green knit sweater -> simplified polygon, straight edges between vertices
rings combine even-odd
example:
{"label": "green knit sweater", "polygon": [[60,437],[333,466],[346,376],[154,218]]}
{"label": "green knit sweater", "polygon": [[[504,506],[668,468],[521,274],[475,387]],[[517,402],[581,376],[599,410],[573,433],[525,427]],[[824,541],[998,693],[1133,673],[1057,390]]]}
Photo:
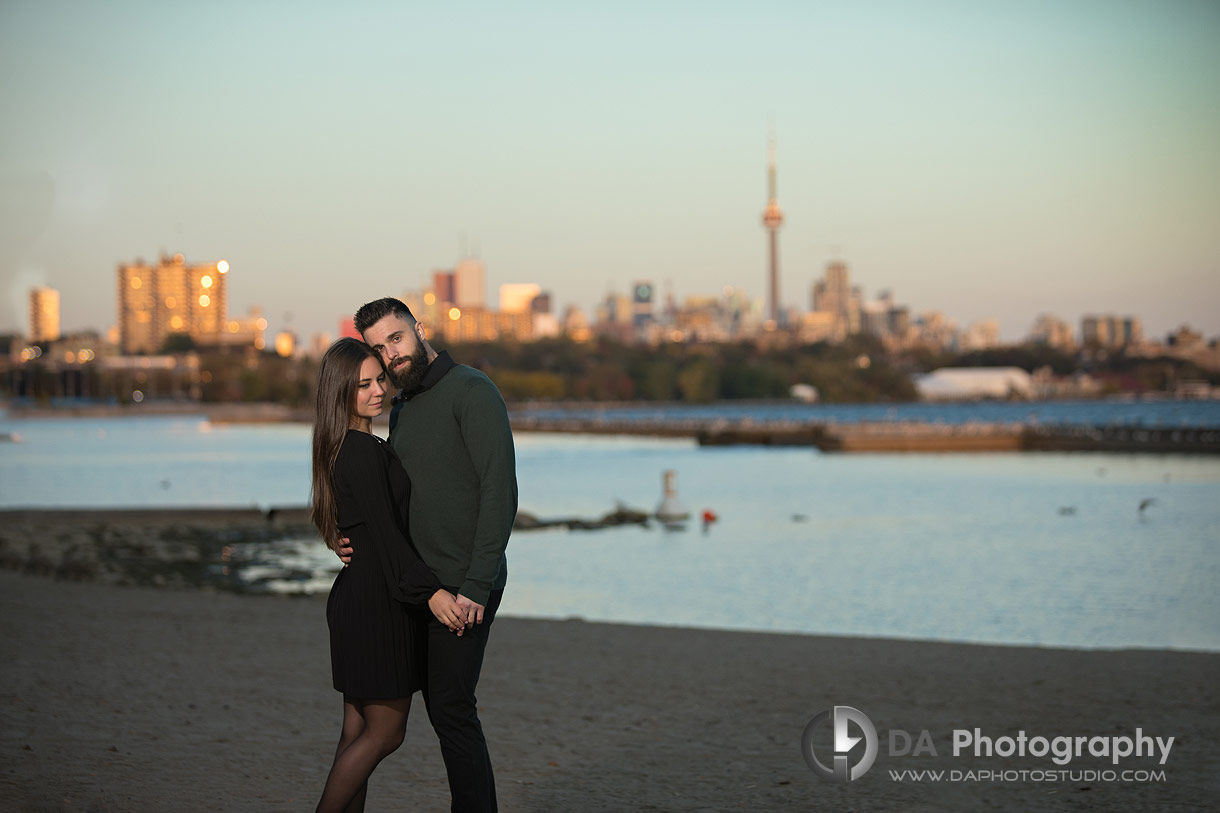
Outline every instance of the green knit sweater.
{"label": "green knit sweater", "polygon": [[[507,574],[505,551],[517,509],[518,496],[513,441],[505,404],[497,388],[485,374],[466,365],[453,365],[428,388],[399,403],[392,409],[390,441],[411,480],[408,526],[417,551],[446,587],[486,606],[491,591],[505,586]],[[440,363],[450,363],[446,355]]]}

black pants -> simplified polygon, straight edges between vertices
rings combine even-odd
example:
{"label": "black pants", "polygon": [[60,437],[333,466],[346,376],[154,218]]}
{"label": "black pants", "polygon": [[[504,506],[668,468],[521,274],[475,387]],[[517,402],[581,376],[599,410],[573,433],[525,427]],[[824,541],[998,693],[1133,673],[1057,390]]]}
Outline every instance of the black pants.
{"label": "black pants", "polygon": [[439,739],[450,787],[453,813],[485,813],[497,810],[493,772],[477,711],[476,688],[490,629],[503,594],[503,589],[492,591],[485,607],[483,622],[473,626],[458,637],[428,613],[427,678],[423,696],[430,721]]}

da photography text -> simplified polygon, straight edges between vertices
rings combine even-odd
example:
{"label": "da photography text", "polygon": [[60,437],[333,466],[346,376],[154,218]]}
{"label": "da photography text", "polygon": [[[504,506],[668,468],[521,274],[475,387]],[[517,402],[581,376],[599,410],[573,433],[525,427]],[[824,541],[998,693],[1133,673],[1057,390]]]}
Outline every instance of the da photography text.
{"label": "da photography text", "polygon": [[[1135,727],[1134,734],[1104,735],[1074,735],[1031,733],[1021,729],[1014,735],[991,735],[978,727],[953,730],[946,745],[938,748],[931,732],[925,728],[914,732],[896,728],[888,730],[883,741],[870,718],[864,712],[849,706],[835,706],[816,715],[807,724],[802,735],[802,754],[810,769],[824,780],[845,783],[858,780],[871,768],[883,745],[888,756],[895,758],[931,757],[1028,758],[1046,761],[1061,769],[1070,768],[1075,760],[1106,760],[1115,766],[1126,766],[1129,760],[1155,760],[1159,766],[1167,765],[1175,738],[1147,735],[1142,727]],[[980,779],[989,777],[1009,781],[1050,781],[1071,779],[1069,771],[1048,768],[1044,770],[949,771],[948,776],[955,781]],[[1105,771],[1102,780],[1114,776],[1114,781],[1163,781],[1164,771]],[[891,776],[897,781],[905,781],[899,776]],[[929,772],[943,776],[944,771]],[[1148,773],[1152,778],[1139,778]]]}

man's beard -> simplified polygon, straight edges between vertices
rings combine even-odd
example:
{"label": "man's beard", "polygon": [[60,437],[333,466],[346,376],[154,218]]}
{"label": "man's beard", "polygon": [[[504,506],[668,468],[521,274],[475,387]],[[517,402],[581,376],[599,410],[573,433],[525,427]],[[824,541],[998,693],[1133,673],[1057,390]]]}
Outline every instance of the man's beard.
{"label": "man's beard", "polygon": [[417,343],[415,349],[410,357],[409,363],[396,369],[392,368],[388,370],[391,379],[395,385],[405,393],[409,394],[419,389],[428,367],[427,355],[422,343]]}

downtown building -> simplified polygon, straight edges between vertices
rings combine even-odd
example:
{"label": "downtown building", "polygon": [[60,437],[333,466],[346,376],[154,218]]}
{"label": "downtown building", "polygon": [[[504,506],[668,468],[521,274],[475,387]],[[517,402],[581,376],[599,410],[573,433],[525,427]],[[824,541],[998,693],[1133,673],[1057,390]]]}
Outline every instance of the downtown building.
{"label": "downtown building", "polygon": [[30,341],[36,344],[55,341],[60,338],[60,299],[58,290],[44,287],[30,289],[29,306],[29,329]]}
{"label": "downtown building", "polygon": [[1116,348],[1139,344],[1143,338],[1140,320],[1133,316],[1108,315],[1087,315],[1082,318],[1081,327],[1082,341],[1085,346],[1100,348]]}
{"label": "downtown building", "polygon": [[157,264],[136,263],[119,265],[117,271],[117,291],[119,347],[122,354],[154,354],[162,352],[168,339],[174,335],[186,335],[194,345],[217,345],[225,343],[225,335],[233,326],[227,318],[227,273],[230,265],[224,260],[208,264],[188,264],[182,254],[162,257]]}
{"label": "downtown building", "polygon": [[431,288],[423,291],[408,291],[403,294],[402,300],[429,333],[429,337],[453,343],[508,340],[529,341],[535,337],[541,321],[546,334],[554,333],[545,317],[549,315],[550,295],[541,291],[540,286],[528,283],[504,285],[500,288],[501,310],[493,310],[486,306],[486,267],[480,259],[462,259],[452,270],[442,270],[433,272]]}
{"label": "downtown building", "polygon": [[1028,337],[1027,342],[1031,344],[1049,347],[1068,353],[1074,352],[1076,348],[1076,341],[1072,326],[1067,322],[1050,313],[1043,313],[1037,317]]}
{"label": "downtown building", "polygon": [[848,266],[844,262],[836,260],[827,264],[822,278],[814,282],[811,293],[811,310],[801,315],[797,328],[797,335],[802,342],[809,343],[824,341],[835,343],[844,341],[847,337],[862,332],[867,317],[869,327],[880,329],[887,315],[878,312],[879,304],[866,309],[862,306],[860,288],[851,285]]}

